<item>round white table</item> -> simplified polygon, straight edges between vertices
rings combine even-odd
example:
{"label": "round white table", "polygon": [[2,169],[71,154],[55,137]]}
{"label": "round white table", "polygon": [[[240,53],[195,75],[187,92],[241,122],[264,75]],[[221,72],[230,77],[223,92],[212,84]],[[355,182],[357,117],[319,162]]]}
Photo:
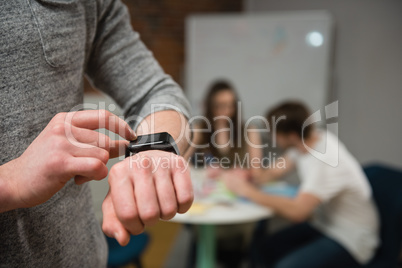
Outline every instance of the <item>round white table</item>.
{"label": "round white table", "polygon": [[[196,268],[211,268],[215,267],[215,226],[222,224],[236,224],[254,222],[271,217],[272,217],[273,213],[269,208],[261,206],[239,198],[234,198],[229,201],[211,201],[211,199],[205,198],[198,198],[196,197],[193,206],[201,206],[203,207],[202,211],[194,212],[191,210],[185,214],[178,214],[172,219],[169,221],[180,223],[196,225],[199,230],[199,236],[197,245],[196,260]],[[197,171],[192,170],[192,180],[202,180],[205,175]]]}

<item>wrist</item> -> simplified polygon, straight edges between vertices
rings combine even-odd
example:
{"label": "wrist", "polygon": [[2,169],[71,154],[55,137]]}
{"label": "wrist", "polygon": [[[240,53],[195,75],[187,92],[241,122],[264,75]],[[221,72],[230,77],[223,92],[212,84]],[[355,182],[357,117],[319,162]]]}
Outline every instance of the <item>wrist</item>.
{"label": "wrist", "polygon": [[13,160],[1,166],[0,167],[0,213],[4,212],[18,208],[17,202],[15,200],[17,199],[15,193],[14,188],[11,184],[13,175],[12,174],[13,170],[15,170],[13,166],[13,162],[16,160]]}

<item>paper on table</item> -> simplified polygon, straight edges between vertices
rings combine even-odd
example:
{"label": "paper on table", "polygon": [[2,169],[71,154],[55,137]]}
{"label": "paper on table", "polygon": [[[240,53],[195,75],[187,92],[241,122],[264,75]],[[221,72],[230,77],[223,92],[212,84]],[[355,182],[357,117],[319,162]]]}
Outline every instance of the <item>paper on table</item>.
{"label": "paper on table", "polygon": [[187,213],[187,214],[196,215],[204,214],[212,205],[211,204],[207,204],[196,202],[193,203],[193,204]]}

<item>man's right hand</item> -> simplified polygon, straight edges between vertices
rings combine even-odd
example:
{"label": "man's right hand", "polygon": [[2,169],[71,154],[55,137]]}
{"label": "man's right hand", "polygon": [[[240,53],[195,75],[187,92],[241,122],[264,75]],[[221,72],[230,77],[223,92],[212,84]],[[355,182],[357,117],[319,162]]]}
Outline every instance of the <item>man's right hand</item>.
{"label": "man's right hand", "polygon": [[20,157],[0,166],[0,212],[26,207],[31,207],[43,203],[49,199],[65,185],[73,177],[78,185],[91,180],[100,180],[107,176],[108,171],[106,164],[109,159],[124,153],[124,149],[128,142],[124,140],[112,140],[107,136],[95,131],[96,129],[105,128],[128,140],[135,140],[135,134],[124,120],[107,111],[101,110],[92,110],[57,114]]}

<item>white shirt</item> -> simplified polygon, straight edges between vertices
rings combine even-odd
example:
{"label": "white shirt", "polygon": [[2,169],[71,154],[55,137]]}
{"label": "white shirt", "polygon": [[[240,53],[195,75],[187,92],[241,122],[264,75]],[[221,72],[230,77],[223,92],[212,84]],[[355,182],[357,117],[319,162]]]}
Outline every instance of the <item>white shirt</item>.
{"label": "white shirt", "polygon": [[[338,138],[331,133],[318,130],[319,140],[312,149],[323,152],[323,148],[326,148],[327,155],[320,155],[319,159],[309,153],[302,154],[294,149],[288,151],[289,158],[294,160],[301,180],[300,192],[314,195],[322,202],[318,209],[316,210],[312,219],[312,224],[325,235],[333,239],[342,245],[359,263],[364,264],[368,262],[374,255],[379,242],[379,226],[377,210],[372,198],[370,185],[358,162],[338,139]],[[334,167],[328,164],[337,157],[339,157],[338,165]]]}

